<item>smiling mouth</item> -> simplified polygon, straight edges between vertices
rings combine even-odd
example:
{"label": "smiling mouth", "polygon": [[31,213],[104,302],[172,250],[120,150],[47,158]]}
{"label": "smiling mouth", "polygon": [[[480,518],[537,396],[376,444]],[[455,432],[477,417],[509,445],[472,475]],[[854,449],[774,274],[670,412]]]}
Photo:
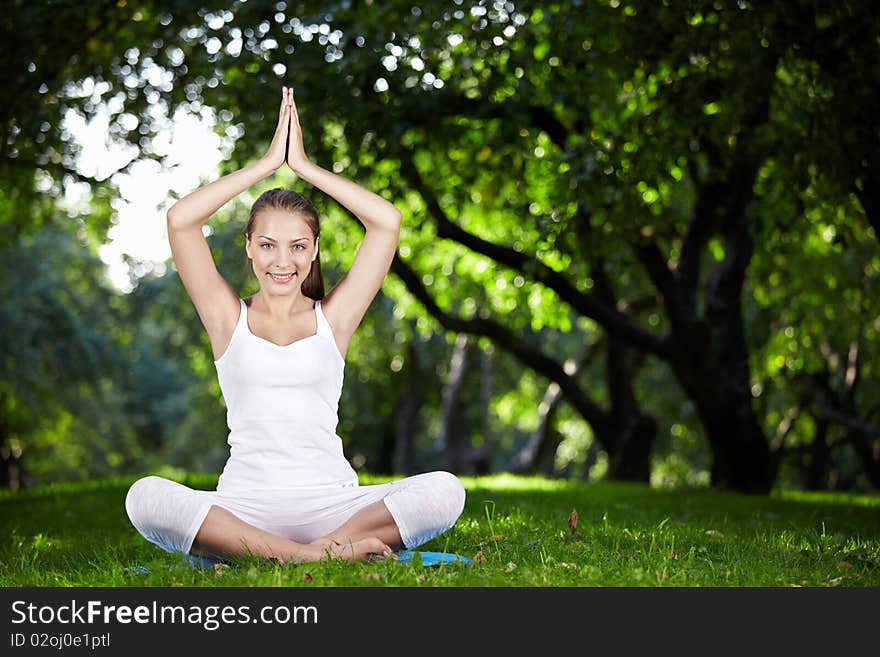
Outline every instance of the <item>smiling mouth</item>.
{"label": "smiling mouth", "polygon": [[269,274],[270,278],[271,278],[277,282],[289,282],[295,274],[292,272],[284,275]]}

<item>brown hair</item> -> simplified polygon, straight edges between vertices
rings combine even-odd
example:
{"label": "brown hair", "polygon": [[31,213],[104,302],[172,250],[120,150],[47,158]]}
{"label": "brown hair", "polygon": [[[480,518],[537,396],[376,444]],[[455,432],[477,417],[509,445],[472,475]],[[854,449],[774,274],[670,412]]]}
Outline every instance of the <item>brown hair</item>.
{"label": "brown hair", "polygon": [[[320,232],[320,224],[318,212],[312,202],[300,193],[290,190],[275,188],[265,192],[253,203],[245,231],[246,238],[250,241],[255,225],[255,219],[261,211],[269,208],[283,210],[299,214],[307,223],[316,242]],[[313,262],[309,273],[303,282],[301,288],[303,294],[308,297],[317,300],[323,299],[325,295],[323,278],[320,263],[320,251]]]}

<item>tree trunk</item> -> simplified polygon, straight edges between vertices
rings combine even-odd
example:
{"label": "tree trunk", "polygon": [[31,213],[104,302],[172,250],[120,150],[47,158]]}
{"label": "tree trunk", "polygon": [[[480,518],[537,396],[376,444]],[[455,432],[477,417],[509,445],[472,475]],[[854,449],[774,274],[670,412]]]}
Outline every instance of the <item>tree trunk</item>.
{"label": "tree trunk", "polygon": [[654,417],[637,412],[620,419],[622,421],[613,425],[613,436],[608,436],[605,442],[614,445],[614,450],[608,454],[608,479],[614,480],[650,483],[651,462],[650,461],[652,445],[656,436],[658,426]]}
{"label": "tree trunk", "polygon": [[844,443],[850,444],[859,459],[870,485],[880,489],[880,427],[871,424],[860,417],[856,399],[858,385],[861,380],[861,336],[851,344],[846,360],[847,365],[839,385],[835,385],[832,378],[831,357],[837,357],[826,344],[823,353],[828,361],[828,366],[801,378],[805,390],[805,397],[812,406],[817,429],[817,439],[821,438],[821,445],[813,445],[814,451],[824,459],[827,469],[830,464],[830,453],[832,446],[824,444],[828,425],[837,425],[846,431],[845,440],[836,442],[834,446]]}
{"label": "tree trunk", "polygon": [[716,332],[705,364],[693,357],[697,353],[706,354],[705,350],[692,352],[686,347],[688,354],[673,359],[673,367],[679,381],[694,402],[708,438],[712,455],[711,481],[712,487],[732,489],[748,493],[767,493],[772,488],[775,472],[768,441],[755,416],[748,377],[748,364],[743,342],[724,332],[731,328],[729,324],[722,324]]}
{"label": "tree trunk", "polygon": [[867,433],[856,429],[851,429],[847,431],[847,439],[853,447],[861,462],[865,473],[871,485],[875,489],[880,489],[880,440],[871,441]]}
{"label": "tree trunk", "polygon": [[809,451],[809,461],[804,473],[803,485],[806,490],[822,490],[827,489],[827,478],[831,452],[827,440],[828,422],[820,419],[816,421],[816,433]]}
{"label": "tree trunk", "polygon": [[494,382],[493,349],[491,348],[481,352],[481,374],[480,379],[481,401],[481,411],[480,415],[481,421],[482,443],[482,447],[486,454],[492,454],[494,451],[494,442],[492,433],[491,416],[491,403],[493,395]]}
{"label": "tree trunk", "polygon": [[440,428],[435,443],[435,450],[439,453],[442,467],[455,473],[468,474],[484,473],[487,469],[488,459],[484,450],[474,449],[472,442],[472,427],[461,398],[465,380],[470,368],[475,343],[464,333],[459,333],[456,338],[450,365],[449,378],[442,391]]}
{"label": "tree trunk", "polygon": [[611,408],[606,422],[593,428],[597,438],[608,454],[608,467],[607,478],[613,480],[635,481],[645,483],[650,483],[650,455],[658,424],[653,418],[641,411],[633,393],[633,380],[641,359],[626,343],[613,336],[608,336],[606,354],[606,384],[610,394]]}
{"label": "tree trunk", "polygon": [[425,377],[422,372],[421,365],[415,344],[411,342],[408,346],[405,387],[401,392],[395,413],[395,435],[393,453],[391,461],[393,473],[412,474],[419,469],[416,459],[416,452],[415,447],[421,410],[425,402],[426,396],[424,385]]}
{"label": "tree trunk", "polygon": [[[554,428],[556,411],[559,405],[564,399],[560,385],[551,381],[546,390],[543,399],[538,408],[539,418],[538,425],[523,447],[516,453],[506,469],[511,472],[523,474],[540,472],[548,476],[555,476],[555,454],[563,437]],[[590,362],[597,352],[597,344],[586,345],[583,351],[577,358],[566,363],[566,369],[573,378]],[[596,434],[595,422],[590,425]]]}
{"label": "tree trunk", "polygon": [[4,414],[6,410],[6,398],[2,397],[0,401],[0,489],[18,490],[29,486],[28,478],[24,469],[21,450],[10,445],[9,438],[11,434],[11,428]]}
{"label": "tree trunk", "polygon": [[749,493],[769,493],[774,481],[770,450],[765,436],[752,412],[731,400],[721,404],[698,400],[697,406],[699,414],[708,434],[713,458],[711,470],[711,482],[713,487]]}
{"label": "tree trunk", "polygon": [[515,474],[533,474],[539,471],[547,475],[553,475],[555,454],[562,437],[559,433],[553,430],[553,423],[558,405],[562,399],[560,387],[555,383],[550,383],[538,408],[539,422],[524,446],[515,454],[511,462],[506,469]]}
{"label": "tree trunk", "polygon": [[[7,422],[1,413],[0,416],[0,488],[10,488],[11,476],[11,466],[9,458],[12,454],[8,444],[8,436],[9,432]],[[5,411],[5,407],[0,405],[0,411]]]}
{"label": "tree trunk", "polygon": [[709,276],[706,288],[704,319],[681,318],[673,327],[671,365],[681,385],[694,402],[706,431],[712,454],[711,481],[712,487],[732,489],[749,493],[766,493],[772,488],[775,472],[768,440],[758,422],[752,403],[749,357],[742,316],[742,288],[755,245],[749,231],[747,207],[753,196],[754,181],[758,166],[755,161],[737,167],[725,180],[725,190],[718,200],[716,224],[720,225],[723,239],[724,259]]}

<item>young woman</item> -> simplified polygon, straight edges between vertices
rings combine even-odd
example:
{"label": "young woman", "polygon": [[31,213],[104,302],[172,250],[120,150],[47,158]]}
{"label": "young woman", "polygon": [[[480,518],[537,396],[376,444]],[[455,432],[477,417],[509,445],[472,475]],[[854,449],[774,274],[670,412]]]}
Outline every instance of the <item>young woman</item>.
{"label": "young woman", "polygon": [[[195,490],[164,478],[149,475],[133,483],[124,502],[131,522],[146,539],[171,552],[180,551],[195,559],[251,554],[283,561],[312,561],[330,557],[352,561],[388,557],[394,549],[415,547],[452,528],[464,508],[465,492],[457,477],[447,472],[431,472],[380,485],[360,486],[335,432],[347,346],[388,271],[398,243],[401,214],[390,202],[307,160],[292,89],[284,87],[276,132],[267,153],[260,160],[197,190],[177,202],[168,212],[168,233],[176,268],[210,338],[222,394],[227,406],[230,454],[215,491]],[[330,195],[357,216],[367,229],[350,270],[325,297],[319,257],[319,217],[312,203],[296,192],[274,189],[262,194],[252,206],[246,230],[246,252],[259,283],[259,292],[241,300],[217,271],[201,226],[229,200],[272,174],[286,162],[299,177]]]}

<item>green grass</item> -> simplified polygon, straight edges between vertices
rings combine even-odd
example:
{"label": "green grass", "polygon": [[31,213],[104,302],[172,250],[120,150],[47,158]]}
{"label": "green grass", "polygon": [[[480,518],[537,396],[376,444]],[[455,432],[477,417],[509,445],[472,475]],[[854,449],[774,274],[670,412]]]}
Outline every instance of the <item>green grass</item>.
{"label": "green grass", "polygon": [[[636,485],[608,483],[594,484],[500,475],[463,479],[468,493],[465,511],[454,528],[418,549],[455,552],[472,558],[482,555],[471,567],[454,564],[427,568],[393,561],[349,564],[341,561],[283,565],[245,557],[222,571],[192,569],[181,555],[168,554],[144,540],[129,523],[122,503],[131,478],[58,485],[16,493],[0,492],[0,586],[320,586],[529,586],[820,586],[863,587],[880,585],[880,496],[784,492],[767,498],[709,491],[664,491]],[[183,482],[196,488],[213,489],[216,477],[190,476]],[[568,518],[574,508],[579,517],[575,533],[569,529]],[[361,484],[380,483],[389,479],[361,475]],[[126,569],[137,565],[147,566],[146,575]]]}

